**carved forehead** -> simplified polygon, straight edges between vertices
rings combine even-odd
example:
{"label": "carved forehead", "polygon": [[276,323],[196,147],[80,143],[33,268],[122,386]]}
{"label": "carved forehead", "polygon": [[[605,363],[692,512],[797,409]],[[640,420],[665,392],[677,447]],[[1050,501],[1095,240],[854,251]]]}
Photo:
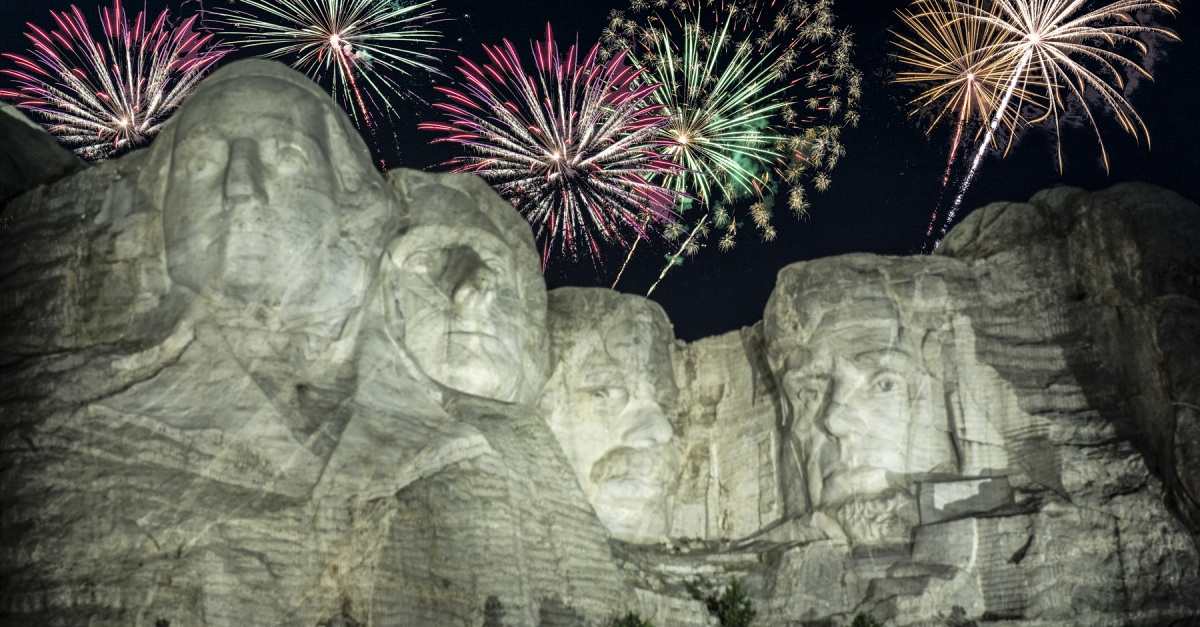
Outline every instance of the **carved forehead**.
{"label": "carved forehead", "polygon": [[870,255],[849,255],[844,257],[794,264],[780,271],[776,287],[764,313],[764,332],[772,360],[777,364],[794,351],[815,345],[853,342],[854,337],[877,344],[908,345],[918,342],[930,331],[944,328],[955,310],[963,305],[963,298],[953,296],[970,290],[970,282],[964,267],[954,260],[932,257],[893,258]]}
{"label": "carved forehead", "polygon": [[658,304],[638,296],[622,294],[601,288],[560,288],[549,293],[549,323],[553,359],[556,365],[577,364],[593,367],[621,367],[646,368],[670,371],[670,347],[674,340],[674,333],[668,317]]}
{"label": "carved forehead", "polygon": [[277,81],[293,86],[320,101],[327,101],[337,110],[330,96],[311,80],[280,62],[258,59],[246,59],[231,64],[215,72],[201,83],[194,91],[188,102],[208,92],[229,89],[230,85],[241,86],[260,84],[269,89],[270,81]]}
{"label": "carved forehead", "polygon": [[271,76],[237,81],[227,81],[220,86],[194,94],[177,117],[176,137],[189,133],[199,126],[222,135],[242,133],[253,139],[255,134],[269,128],[272,132],[285,129],[318,137],[325,142],[329,137],[327,117],[334,114],[327,99],[313,94],[291,82]]}

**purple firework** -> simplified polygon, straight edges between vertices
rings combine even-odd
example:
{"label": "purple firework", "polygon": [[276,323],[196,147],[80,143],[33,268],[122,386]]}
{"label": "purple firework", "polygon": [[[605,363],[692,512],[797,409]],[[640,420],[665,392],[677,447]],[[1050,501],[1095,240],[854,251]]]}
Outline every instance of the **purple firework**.
{"label": "purple firework", "polygon": [[527,74],[514,47],[507,39],[499,46],[483,46],[490,62],[481,66],[461,57],[462,89],[438,88],[450,101],[433,105],[445,113],[449,122],[425,122],[418,127],[447,134],[434,141],[459,143],[472,153],[451,160],[455,170],[479,174],[527,217],[542,247],[543,267],[555,248],[575,259],[585,249],[594,263],[601,258],[596,236],[622,246],[630,243],[625,234],[643,235],[647,230],[671,221],[681,192],[650,182],[679,171],[679,166],[661,153],[663,147],[656,138],[667,121],[660,107],[649,102],[647,97],[660,86],[640,79],[642,72],[627,65],[623,53],[606,62],[598,61],[600,46],[594,46],[580,61],[576,44],[561,56],[548,24],[545,41],[532,44],[536,72]]}
{"label": "purple firework", "polygon": [[211,35],[194,32],[195,16],[172,28],[168,25],[168,11],[164,11],[150,24],[142,11],[131,24],[119,0],[115,0],[111,9],[100,9],[103,38],[94,38],[81,11],[75,6],[64,12],[50,11],[57,28],[48,32],[30,23],[27,35],[33,46],[28,57],[7,53],[1,55],[20,67],[0,71],[15,80],[18,88],[0,90],[0,97],[11,99],[18,107],[40,114],[48,130],[85,159],[100,159],[145,143],[161,129],[162,123],[228,49],[213,43]]}

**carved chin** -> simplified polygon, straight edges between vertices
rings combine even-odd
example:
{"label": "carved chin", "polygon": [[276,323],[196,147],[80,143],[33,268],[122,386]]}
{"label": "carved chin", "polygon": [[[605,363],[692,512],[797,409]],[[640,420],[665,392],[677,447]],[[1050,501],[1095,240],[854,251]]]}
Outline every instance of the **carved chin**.
{"label": "carved chin", "polygon": [[500,339],[488,334],[459,332],[449,334],[443,351],[437,351],[437,359],[425,360],[441,366],[430,376],[449,388],[477,396],[508,402],[518,401],[522,369],[521,356]]}
{"label": "carved chin", "polygon": [[670,528],[670,515],[667,496],[662,486],[654,486],[640,481],[627,480],[611,482],[598,488],[591,500],[598,517],[614,539],[637,544],[657,543],[667,538]]}

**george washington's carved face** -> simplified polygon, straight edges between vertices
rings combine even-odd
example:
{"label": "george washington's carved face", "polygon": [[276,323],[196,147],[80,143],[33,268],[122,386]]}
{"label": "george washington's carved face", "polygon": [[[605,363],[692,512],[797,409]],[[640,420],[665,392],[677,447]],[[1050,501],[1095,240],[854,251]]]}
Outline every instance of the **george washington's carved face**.
{"label": "george washington's carved face", "polygon": [[332,103],[286,80],[266,76],[232,79],[198,92],[187,102],[174,122],[172,159],[164,199],[164,234],[171,280],[207,297],[218,307],[233,303],[254,303],[261,324],[278,329],[339,320],[362,299],[369,274],[364,242],[374,236],[347,227],[355,213],[385,215],[388,204],[377,185],[350,195],[341,182],[337,171],[347,165],[335,162],[348,138],[340,136]]}

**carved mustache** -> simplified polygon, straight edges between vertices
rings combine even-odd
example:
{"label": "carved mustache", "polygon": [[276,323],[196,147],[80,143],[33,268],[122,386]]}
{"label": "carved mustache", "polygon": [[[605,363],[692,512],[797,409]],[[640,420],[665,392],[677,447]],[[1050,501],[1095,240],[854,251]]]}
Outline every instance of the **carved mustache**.
{"label": "carved mustache", "polygon": [[619,447],[608,452],[594,464],[590,473],[591,482],[596,485],[602,485],[609,482],[633,480],[654,485],[670,485],[676,480],[677,466],[672,448],[665,446],[658,447]]}

